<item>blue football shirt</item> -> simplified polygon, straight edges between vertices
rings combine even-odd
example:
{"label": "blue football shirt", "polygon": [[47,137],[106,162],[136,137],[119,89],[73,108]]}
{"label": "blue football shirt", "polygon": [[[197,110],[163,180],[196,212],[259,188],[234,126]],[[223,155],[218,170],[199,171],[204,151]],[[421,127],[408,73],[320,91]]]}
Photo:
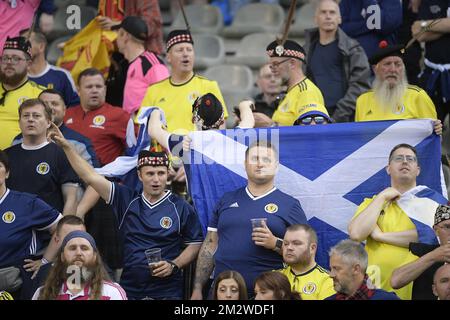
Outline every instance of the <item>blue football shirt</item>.
{"label": "blue football shirt", "polygon": [[192,206],[168,190],[163,197],[155,203],[151,203],[143,194],[137,194],[131,189],[117,183],[112,183],[110,198],[108,202],[113,208],[118,218],[119,228],[124,244],[124,269],[121,279],[121,284],[128,296],[135,299],[149,297],[156,299],[169,298],[182,298],[183,281],[182,272],[163,278],[152,277],[147,262],[144,251],[153,248],[161,248],[162,260],[173,260],[181,254],[185,245],[202,243],[203,239],[200,222]]}

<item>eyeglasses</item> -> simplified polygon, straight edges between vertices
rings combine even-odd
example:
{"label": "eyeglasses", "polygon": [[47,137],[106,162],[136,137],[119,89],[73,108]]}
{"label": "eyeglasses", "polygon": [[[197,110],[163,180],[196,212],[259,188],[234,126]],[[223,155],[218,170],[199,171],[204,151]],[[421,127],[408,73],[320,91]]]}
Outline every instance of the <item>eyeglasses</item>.
{"label": "eyeglasses", "polygon": [[21,61],[27,61],[28,59],[21,58],[17,56],[2,56],[0,59],[1,63],[6,64],[6,63],[10,63],[14,65],[18,64]]}
{"label": "eyeglasses", "polygon": [[393,156],[391,160],[394,162],[398,163],[405,162],[409,163],[413,163],[417,161],[417,158],[415,156],[407,155],[398,155],[394,157]]}
{"label": "eyeglasses", "polygon": [[301,119],[297,119],[294,123],[294,125],[310,125],[314,119],[315,124],[323,124],[327,122],[327,120],[324,116],[320,116],[319,115],[315,116],[311,116],[305,117]]}
{"label": "eyeglasses", "polygon": [[271,68],[269,69],[274,69],[279,67],[279,66],[285,62],[290,60],[292,58],[288,58],[279,62],[273,61],[275,62],[270,63],[269,67]]}

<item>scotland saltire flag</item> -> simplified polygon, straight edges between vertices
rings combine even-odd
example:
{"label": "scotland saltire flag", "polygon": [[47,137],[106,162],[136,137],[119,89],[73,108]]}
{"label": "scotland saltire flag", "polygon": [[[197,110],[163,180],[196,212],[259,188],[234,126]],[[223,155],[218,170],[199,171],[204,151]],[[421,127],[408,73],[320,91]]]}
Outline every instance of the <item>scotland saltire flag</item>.
{"label": "scotland saltire flag", "polygon": [[441,167],[441,151],[440,138],[433,133],[433,120],[402,120],[335,124],[329,125],[301,126],[270,128],[191,132],[192,140],[191,162],[187,168],[190,192],[205,232],[214,206],[224,193],[246,185],[247,181],[244,165],[245,150],[255,139],[268,140],[275,144],[279,151],[279,168],[275,182],[276,187],[298,199],[304,210],[310,224],[318,233],[319,243],[317,262],[324,267],[328,267],[328,250],[340,240],[348,237],[347,227],[359,204],[366,198],[374,196],[390,185],[390,179],[385,170],[391,149],[401,143],[407,143],[417,148],[421,173],[417,180],[418,187],[401,198],[415,198],[425,210],[412,210],[402,203],[408,202],[400,199],[399,204],[406,213],[412,218],[418,229],[420,239],[432,243],[435,239],[431,227],[433,223],[434,211],[438,203],[448,202],[442,195],[447,193]]}
{"label": "scotland saltire flag", "polygon": [[[136,121],[139,125],[139,129],[138,136],[135,140],[132,145],[129,145],[125,152],[124,156],[117,157],[114,161],[100,168],[95,168],[96,172],[107,177],[116,178],[120,179],[121,181],[132,189],[141,190],[141,184],[137,176],[136,170],[139,152],[142,150],[149,150],[151,143],[151,138],[148,134],[148,120],[153,110],[158,109],[155,107],[143,107]],[[166,122],[164,114],[161,111],[161,120],[164,125]]]}

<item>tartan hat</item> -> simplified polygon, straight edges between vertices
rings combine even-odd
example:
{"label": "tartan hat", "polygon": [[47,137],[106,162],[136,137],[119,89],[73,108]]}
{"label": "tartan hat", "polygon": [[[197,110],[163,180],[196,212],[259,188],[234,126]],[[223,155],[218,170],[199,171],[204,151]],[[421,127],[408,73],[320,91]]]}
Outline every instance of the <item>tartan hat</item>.
{"label": "tartan hat", "polygon": [[118,25],[111,27],[111,30],[117,30],[121,28],[122,28],[136,38],[143,41],[147,40],[148,34],[148,28],[144,20],[139,17],[135,16],[126,16],[123,21]]}
{"label": "tartan hat", "polygon": [[197,122],[202,121],[202,130],[217,129],[224,121],[224,112],[223,107],[221,103],[213,93],[208,93],[196,99],[193,105],[193,117],[192,119],[193,123]]}
{"label": "tartan hat", "polygon": [[395,45],[389,45],[386,40],[382,40],[379,44],[379,49],[372,56],[369,60],[370,65],[375,65],[385,58],[391,56],[397,56],[401,58],[403,58],[404,52],[405,52],[405,48],[403,44]]}
{"label": "tartan hat", "polygon": [[450,220],[450,206],[446,205],[439,205],[436,210],[434,220],[434,225],[436,225],[443,221]]}
{"label": "tartan hat", "polygon": [[7,38],[4,44],[3,50],[7,49],[11,49],[23,51],[26,54],[31,58],[31,43],[24,37],[16,37],[12,38],[8,37]]}
{"label": "tartan hat", "polygon": [[304,49],[301,45],[294,41],[290,40],[285,41],[284,45],[279,44],[277,40],[275,40],[268,45],[266,49],[267,54],[271,57],[284,57],[295,58],[305,62],[306,53]]}
{"label": "tartan hat", "polygon": [[182,29],[184,30],[174,30],[170,32],[167,38],[166,45],[166,51],[168,52],[173,45],[180,43],[189,43],[194,44],[192,36],[189,31],[190,30],[186,30]]}
{"label": "tartan hat", "polygon": [[138,159],[138,164],[137,168],[139,169],[144,166],[164,166],[169,167],[169,160],[167,154],[164,152],[157,152],[145,150],[143,150],[139,152]]}

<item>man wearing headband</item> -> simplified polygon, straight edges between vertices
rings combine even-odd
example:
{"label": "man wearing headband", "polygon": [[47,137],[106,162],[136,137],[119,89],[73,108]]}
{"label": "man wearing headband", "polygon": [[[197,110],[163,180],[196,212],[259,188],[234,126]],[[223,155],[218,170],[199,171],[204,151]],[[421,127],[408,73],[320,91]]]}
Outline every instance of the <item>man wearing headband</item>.
{"label": "man wearing headband", "polygon": [[[381,41],[379,45],[379,49],[368,61],[373,67],[375,75],[375,79],[371,90],[359,96],[356,102],[356,108],[355,121],[375,121],[384,120],[417,119],[424,118],[437,119],[436,109],[433,103],[427,93],[419,87],[408,84],[403,59],[404,49],[403,45],[388,45],[386,41]],[[434,123],[434,129],[437,135],[442,134],[442,125],[440,121],[436,120]]]}
{"label": "man wearing headband", "polygon": [[[192,121],[192,105],[197,98],[209,92],[215,95],[221,103],[223,107],[224,117],[227,118],[228,114],[221,92],[216,81],[212,81],[195,74],[193,69],[195,56],[194,51],[194,45],[192,37],[188,30],[174,30],[168,35],[167,42],[167,60],[171,67],[171,77],[153,85],[149,88],[142,102],[142,106],[155,106],[161,108],[165,114],[167,122],[167,128],[169,132],[185,133],[195,129]],[[222,128],[226,128],[223,123]]]}
{"label": "man wearing headband", "polygon": [[58,253],[57,258],[43,286],[37,289],[32,300],[127,300],[125,292],[118,284],[111,281],[105,269],[100,255],[97,249],[95,241],[89,233],[79,230],[71,232],[65,236]]}
{"label": "man wearing headband", "polygon": [[435,300],[436,298],[432,291],[433,277],[437,269],[446,263],[450,263],[450,205],[439,205],[436,210],[433,228],[440,244],[438,245],[433,245],[422,243],[409,243],[409,250],[419,258],[413,262],[404,265],[394,271],[391,278],[392,287],[396,289],[413,282],[413,300]]}
{"label": "man wearing headband", "polygon": [[[139,194],[123,185],[111,182],[99,174],[84,160],[78,155],[69,142],[62,136],[57,127],[53,125],[50,137],[63,148],[72,166],[83,181],[95,189],[99,194],[114,210],[118,220],[119,228],[124,246],[124,268],[121,278],[121,285],[125,290],[129,299],[183,299],[183,277],[180,269],[186,266],[196,258],[203,238],[199,220],[193,208],[185,201],[166,190],[169,162],[167,155],[162,152],[153,152],[144,150],[139,153],[137,168],[138,176],[143,185],[143,192]],[[152,271],[148,265],[144,251],[153,248],[161,248],[162,261],[158,262]]]}
{"label": "man wearing headband", "polygon": [[38,85],[28,79],[27,72],[29,66],[31,62],[31,44],[24,37],[8,38],[4,44],[2,55],[0,58],[0,126],[2,133],[0,136],[0,149],[4,150],[11,145],[12,139],[20,133],[18,109],[21,103],[26,100],[32,98],[36,98],[45,88]]}
{"label": "man wearing headband", "polygon": [[270,58],[270,67],[272,71],[276,76],[281,77],[283,84],[287,86],[288,90],[286,95],[271,118],[275,123],[281,126],[291,126],[298,117],[301,109],[310,104],[316,104],[325,105],[321,90],[303,74],[302,68],[305,63],[306,55],[304,49],[297,42],[290,40],[286,40],[284,44],[274,41],[267,46],[267,53]]}

